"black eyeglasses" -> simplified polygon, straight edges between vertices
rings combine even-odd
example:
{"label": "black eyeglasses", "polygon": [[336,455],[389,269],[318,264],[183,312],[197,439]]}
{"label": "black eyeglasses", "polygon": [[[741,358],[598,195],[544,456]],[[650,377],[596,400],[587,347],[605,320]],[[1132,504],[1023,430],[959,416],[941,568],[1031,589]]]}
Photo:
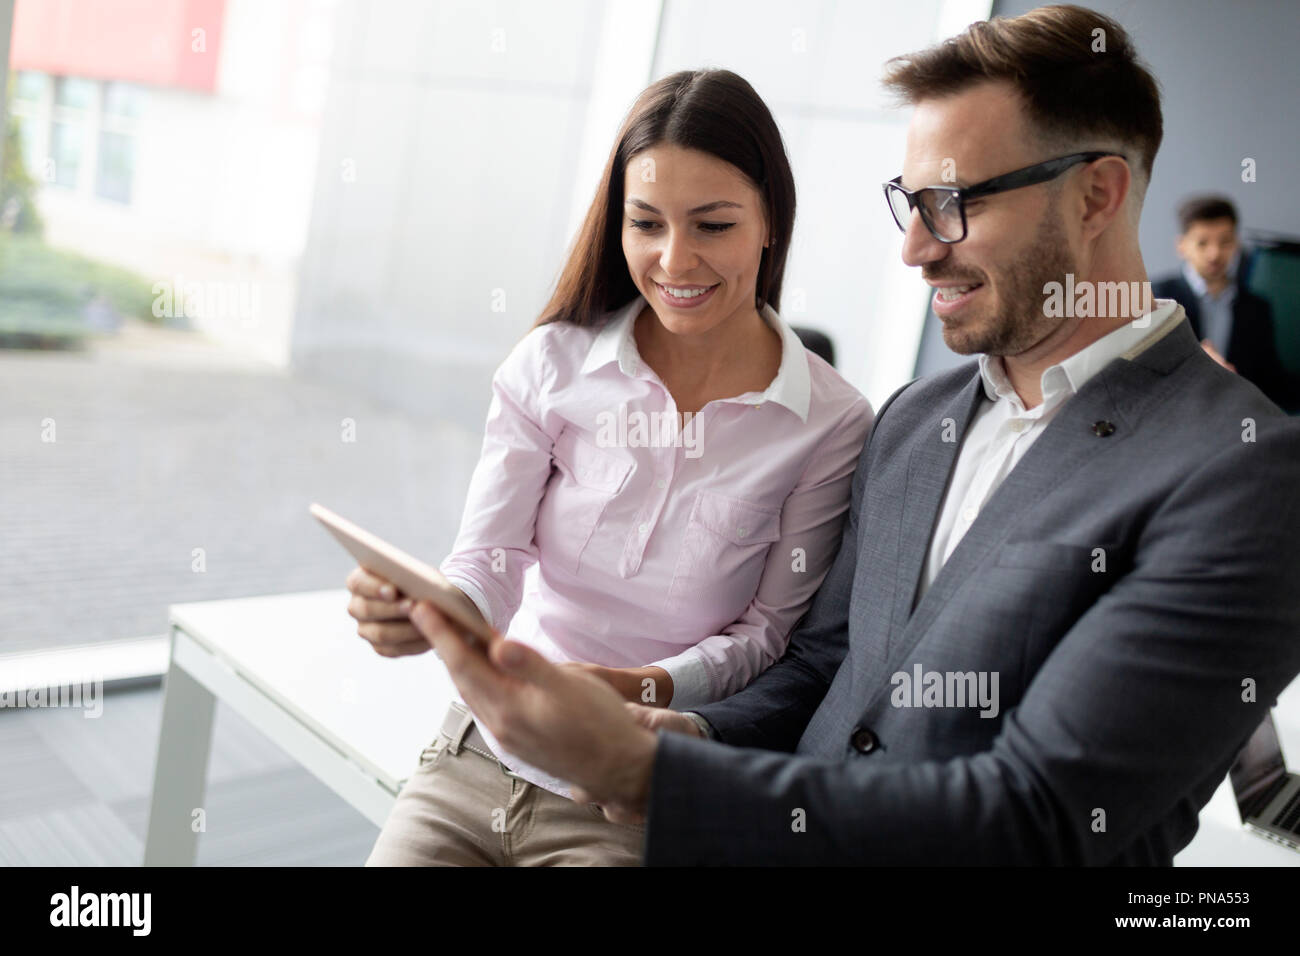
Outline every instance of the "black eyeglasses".
{"label": "black eyeglasses", "polygon": [[1111,156],[1125,158],[1122,154],[1110,152],[1082,152],[1046,161],[1003,174],[969,187],[931,186],[912,191],[901,186],[901,175],[883,185],[885,196],[896,223],[905,233],[912,209],[919,209],[923,223],[934,237],[944,243],[958,243],[967,237],[967,228],[965,203],[970,200],[1049,181],[1076,164]]}

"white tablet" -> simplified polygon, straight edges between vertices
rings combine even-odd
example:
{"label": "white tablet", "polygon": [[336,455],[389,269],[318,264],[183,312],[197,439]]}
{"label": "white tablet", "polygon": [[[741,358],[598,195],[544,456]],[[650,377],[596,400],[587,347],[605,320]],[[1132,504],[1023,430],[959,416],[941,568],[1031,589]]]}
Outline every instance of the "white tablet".
{"label": "white tablet", "polygon": [[318,504],[312,503],[309,511],[357,561],[359,565],[392,583],[399,591],[398,600],[407,597],[417,600],[427,600],[449,619],[461,627],[475,642],[482,641],[484,647],[497,638],[497,634],[480,616],[467,614],[460,602],[461,593],[438,569],[419,560]]}

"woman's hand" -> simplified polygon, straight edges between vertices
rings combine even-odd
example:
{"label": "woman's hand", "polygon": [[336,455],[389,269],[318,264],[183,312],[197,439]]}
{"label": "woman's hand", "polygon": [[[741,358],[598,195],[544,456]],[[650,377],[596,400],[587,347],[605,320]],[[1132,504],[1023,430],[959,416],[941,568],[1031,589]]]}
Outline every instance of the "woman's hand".
{"label": "woman's hand", "polygon": [[624,706],[638,724],[651,731],[665,730],[683,734],[688,736],[707,737],[696,722],[677,711],[659,707],[653,707],[629,702]]}
{"label": "woman's hand", "polygon": [[347,577],[346,586],[352,595],[347,608],[349,614],[359,622],[357,630],[358,635],[370,642],[376,653],[390,658],[422,653],[430,650],[430,644],[409,619],[411,600],[401,598],[397,588],[385,579],[358,566]]}
{"label": "woman's hand", "polygon": [[577,801],[602,804],[608,817],[619,822],[641,822],[648,804],[650,779],[657,749],[657,737],[627,712],[629,706],[607,682],[580,668],[557,666],[523,643],[503,639],[493,642],[485,652],[470,645],[453,625],[427,601],[419,601],[411,613],[413,621],[439,654],[473,716],[510,752],[571,784]]}
{"label": "woman's hand", "polygon": [[671,701],[674,689],[671,676],[663,668],[652,666],[628,668],[612,668],[584,662],[569,662],[559,666],[578,670],[600,678],[610,685],[627,701],[656,708],[666,708]]}

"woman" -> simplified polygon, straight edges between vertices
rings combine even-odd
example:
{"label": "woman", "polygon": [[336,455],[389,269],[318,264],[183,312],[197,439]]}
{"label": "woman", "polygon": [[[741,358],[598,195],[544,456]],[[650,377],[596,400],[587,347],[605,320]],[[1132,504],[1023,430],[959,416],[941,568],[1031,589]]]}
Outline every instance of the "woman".
{"label": "woman", "polygon": [[[577,241],[540,321],[497,370],[481,459],[473,475],[459,535],[441,569],[486,621],[551,658],[598,674],[630,701],[684,709],[736,693],[778,658],[836,554],[854,467],[873,415],[865,399],[803,345],[776,313],[795,207],[793,179],[776,123],[749,83],[727,70],[680,72],[651,85],[637,100],[624,123]],[[595,807],[573,803],[566,785],[509,754],[458,703],[398,799],[368,864],[639,863],[642,828],[611,823]],[[348,579],[358,630],[382,654],[415,653],[429,648],[405,616],[410,603],[382,599],[384,582],[357,568]]]}

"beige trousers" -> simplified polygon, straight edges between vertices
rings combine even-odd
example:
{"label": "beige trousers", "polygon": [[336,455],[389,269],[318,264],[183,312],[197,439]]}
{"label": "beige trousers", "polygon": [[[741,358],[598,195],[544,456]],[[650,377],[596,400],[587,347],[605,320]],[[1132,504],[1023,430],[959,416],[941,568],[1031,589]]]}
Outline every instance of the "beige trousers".
{"label": "beige trousers", "polygon": [[595,804],[580,804],[504,772],[502,764],[463,747],[472,722],[452,720],[421,755],[419,765],[403,787],[365,865],[370,866],[633,866],[641,864],[645,827],[610,823]]}

